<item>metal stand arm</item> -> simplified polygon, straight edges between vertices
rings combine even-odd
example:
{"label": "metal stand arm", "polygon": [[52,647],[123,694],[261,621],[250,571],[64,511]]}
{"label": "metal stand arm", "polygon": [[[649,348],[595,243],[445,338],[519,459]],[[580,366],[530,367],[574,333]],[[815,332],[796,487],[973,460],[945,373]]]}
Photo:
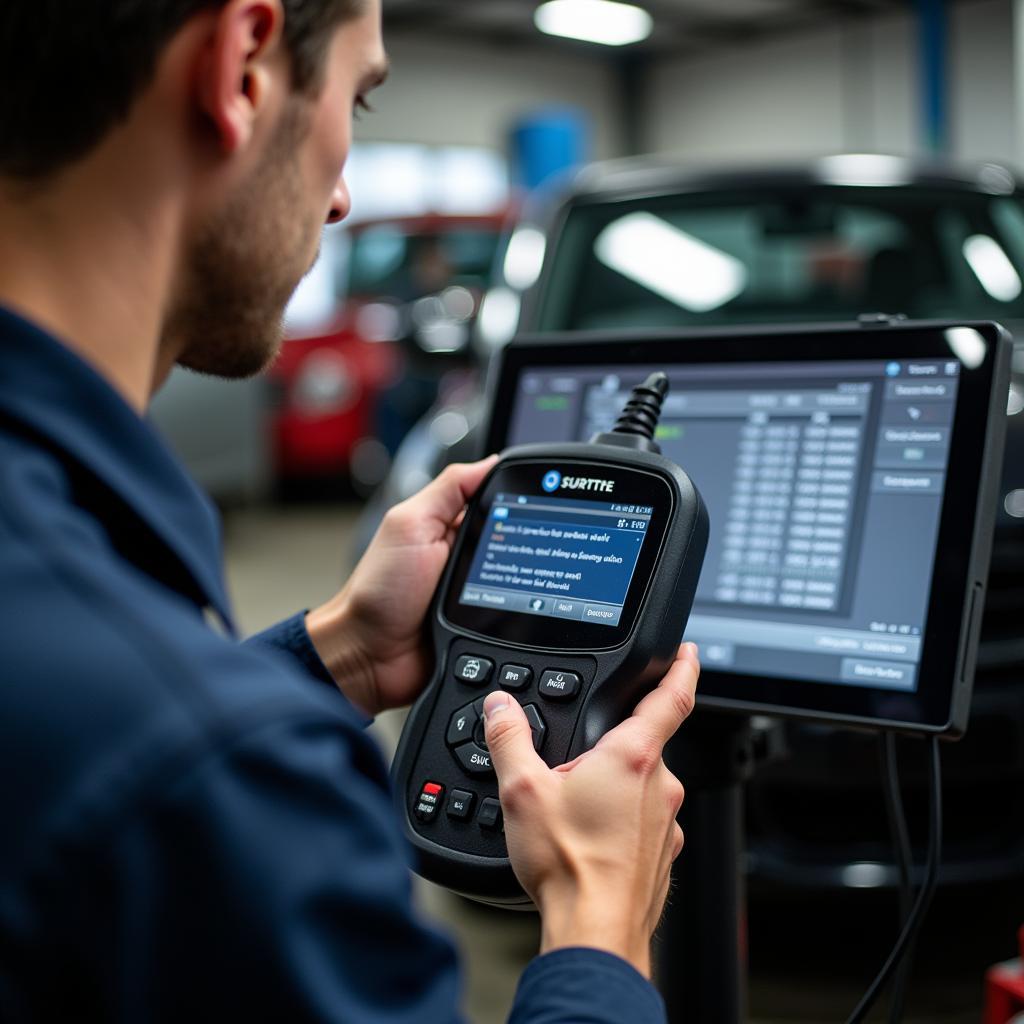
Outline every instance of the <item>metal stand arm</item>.
{"label": "metal stand arm", "polygon": [[747,717],[697,711],[666,750],[666,764],[686,785],[686,797],[680,818],[687,842],[673,870],[673,890],[657,938],[657,983],[665,999],[671,1024],[739,1024],[746,1016],[746,960],[745,901],[741,859],[744,844],[742,785],[751,773],[753,761],[751,720]]}

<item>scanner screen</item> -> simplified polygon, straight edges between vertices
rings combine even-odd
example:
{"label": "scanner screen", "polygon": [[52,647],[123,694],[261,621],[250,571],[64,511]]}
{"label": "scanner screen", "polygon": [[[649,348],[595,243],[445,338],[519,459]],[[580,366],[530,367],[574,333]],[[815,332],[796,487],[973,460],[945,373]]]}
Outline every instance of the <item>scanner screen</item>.
{"label": "scanner screen", "polygon": [[[548,496],[499,493],[493,501],[459,599],[460,604],[611,626],[618,626],[629,587],[654,512],[653,507]],[[544,478],[543,488],[553,492],[575,482],[552,469]]]}

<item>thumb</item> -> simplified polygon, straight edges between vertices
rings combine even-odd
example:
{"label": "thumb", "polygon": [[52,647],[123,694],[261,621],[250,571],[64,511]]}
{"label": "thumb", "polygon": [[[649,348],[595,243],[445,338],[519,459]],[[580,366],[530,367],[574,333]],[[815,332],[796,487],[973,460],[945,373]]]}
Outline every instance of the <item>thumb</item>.
{"label": "thumb", "polygon": [[423,505],[420,514],[437,519],[445,525],[451,524],[477,490],[498,459],[496,454],[472,464],[451,464],[430,484],[421,491],[413,500],[420,500]]}
{"label": "thumb", "polygon": [[513,777],[530,771],[538,767],[546,767],[534,749],[531,729],[523,709],[515,699],[505,692],[500,690],[489,693],[484,702],[484,718],[485,734],[494,769],[498,778],[499,788]]}

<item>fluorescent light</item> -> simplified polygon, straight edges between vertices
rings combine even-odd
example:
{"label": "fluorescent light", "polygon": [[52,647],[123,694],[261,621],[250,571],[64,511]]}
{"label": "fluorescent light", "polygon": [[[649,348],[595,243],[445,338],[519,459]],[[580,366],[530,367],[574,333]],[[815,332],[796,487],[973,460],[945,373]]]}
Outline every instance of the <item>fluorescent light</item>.
{"label": "fluorescent light", "polygon": [[1016,489],[1007,494],[1004,501],[1004,507],[1008,515],[1015,518],[1024,518],[1024,489]]}
{"label": "fluorescent light", "polygon": [[638,42],[648,37],[652,31],[653,20],[648,12],[634,5],[606,0],[551,0],[536,9],[534,18],[537,28],[548,34],[611,46],[620,46]]}
{"label": "fluorescent light", "polygon": [[984,361],[988,347],[984,338],[976,329],[967,327],[946,328],[945,335],[946,341],[961,363],[969,369],[976,369],[981,366]]}
{"label": "fluorescent light", "polygon": [[595,253],[605,265],[677,305],[694,312],[706,312],[722,305],[740,294],[747,282],[747,269],[740,260],[709,245],[651,214],[638,212],[619,219],[604,229],[595,242]]}
{"label": "fluorescent light", "polygon": [[825,183],[842,186],[887,187],[909,184],[910,180],[907,163],[901,158],[875,154],[849,154],[822,158],[817,165],[819,176]]}
{"label": "fluorescent light", "polygon": [[1001,246],[991,236],[978,234],[966,239],[963,246],[964,256],[982,286],[989,295],[998,301],[1009,302],[1015,300],[1022,292],[1022,281]]}
{"label": "fluorescent light", "polygon": [[509,242],[504,263],[504,277],[509,286],[521,292],[525,291],[533,285],[540,276],[546,249],[546,240],[544,234],[535,227],[520,227],[513,234]]}
{"label": "fluorescent light", "polygon": [[1007,414],[1010,416],[1020,415],[1024,411],[1024,389],[1015,384],[1012,384],[1009,391]]}

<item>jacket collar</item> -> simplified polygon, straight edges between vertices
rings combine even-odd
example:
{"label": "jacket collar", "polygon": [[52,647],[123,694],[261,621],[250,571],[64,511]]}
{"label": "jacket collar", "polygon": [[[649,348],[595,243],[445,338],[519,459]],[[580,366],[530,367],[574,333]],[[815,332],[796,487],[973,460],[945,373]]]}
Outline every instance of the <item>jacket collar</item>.
{"label": "jacket collar", "polygon": [[211,502],[188,476],[160,437],[95,370],[59,341],[36,326],[0,306],[0,412],[27,428],[100,487],[89,487],[89,506],[98,505],[107,527],[115,529],[143,525],[149,544],[129,544],[132,560],[151,575],[180,582],[195,600],[212,608],[232,633],[234,629],[222,573],[219,517]]}

